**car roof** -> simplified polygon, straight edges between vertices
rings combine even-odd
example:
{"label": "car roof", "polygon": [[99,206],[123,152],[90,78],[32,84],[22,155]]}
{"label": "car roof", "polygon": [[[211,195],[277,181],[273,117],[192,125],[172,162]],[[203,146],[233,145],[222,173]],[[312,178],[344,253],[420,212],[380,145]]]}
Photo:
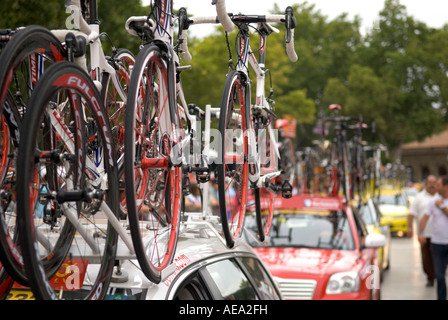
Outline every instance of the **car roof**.
{"label": "car roof", "polygon": [[253,248],[243,241],[237,241],[236,245],[231,249],[226,246],[224,240],[217,233],[217,226],[205,221],[199,222],[182,223],[173,264],[166,269],[165,273],[162,273],[162,281],[158,284],[153,283],[147,279],[145,275],[139,270],[139,264],[137,260],[124,260],[122,266],[122,271],[126,276],[127,281],[113,281],[109,284],[111,288],[129,289],[140,289],[148,291],[148,296],[152,299],[165,299],[170,289],[171,284],[175,282],[180,275],[186,272],[193,272],[203,265],[201,262],[212,259],[217,260],[225,258],[240,256],[250,256],[257,259],[262,263]]}

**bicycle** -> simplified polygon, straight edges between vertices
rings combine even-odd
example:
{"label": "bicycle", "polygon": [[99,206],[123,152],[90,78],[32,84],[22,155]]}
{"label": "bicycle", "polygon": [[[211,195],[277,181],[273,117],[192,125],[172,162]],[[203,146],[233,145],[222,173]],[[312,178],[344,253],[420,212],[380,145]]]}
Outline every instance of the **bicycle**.
{"label": "bicycle", "polygon": [[[101,299],[105,296],[115,263],[116,247],[118,235],[111,222],[113,214],[118,212],[118,173],[111,130],[107,115],[99,94],[93,82],[84,70],[70,62],[60,62],[51,66],[43,75],[30,98],[30,107],[23,118],[23,123],[27,130],[23,130],[18,153],[17,166],[25,169],[17,171],[17,213],[20,246],[28,279],[36,299]],[[91,170],[95,167],[95,151],[104,147],[104,157],[102,179],[107,186],[97,187]],[[37,204],[42,204],[42,209],[38,211]]]}
{"label": "bicycle", "polygon": [[362,203],[366,195],[368,189],[367,186],[367,165],[368,165],[364,148],[363,131],[370,128],[374,130],[374,123],[369,127],[367,124],[363,123],[363,119],[362,115],[360,115],[356,124],[347,126],[347,129],[353,131],[353,134],[350,145],[350,164],[351,162],[350,171],[350,198],[354,199],[357,193],[359,202]]}
{"label": "bicycle", "polygon": [[[95,99],[96,103],[104,101],[108,107],[108,123],[115,119],[114,129],[122,125],[124,102],[117,102],[115,95],[108,94],[109,88],[115,88],[121,99],[125,98],[125,89],[121,87],[118,74],[122,75],[126,84],[131,68],[124,63],[132,63],[134,57],[129,52],[116,50],[111,58],[105,58],[99,40],[99,28],[96,16],[96,1],[89,1],[89,7],[83,2],[83,9],[88,10],[91,20],[89,25],[80,14],[81,31],[72,33],[71,30],[62,30],[54,31],[58,38],[59,44],[65,34],[64,42],[67,48],[67,56],[80,58],[83,72],[88,70],[83,62],[85,55],[83,39],[87,39],[91,44],[92,76],[96,87],[102,87],[102,94],[100,99]],[[53,193],[57,193],[59,187],[56,170],[47,171],[46,166],[52,166],[47,163],[43,171],[36,170],[34,177],[35,181],[33,194],[23,194],[25,201],[40,209],[41,225],[48,225],[52,232],[59,230],[60,239],[67,237],[63,243],[70,243],[74,231],[68,227],[60,228],[69,217],[77,232],[81,233],[84,241],[93,251],[108,257],[107,261],[103,260],[104,266],[108,266],[104,279],[106,281],[113,270],[113,266],[110,261],[114,262],[114,251],[101,251],[101,246],[97,245],[87,229],[81,226],[76,214],[63,204],[69,201],[76,201],[68,195],[68,200],[62,196],[58,198],[53,198]],[[93,197],[91,208],[84,208],[84,213],[97,212],[100,208],[107,216],[106,230],[107,239],[111,242],[103,248],[110,250],[109,244],[114,248],[113,242],[118,232],[129,249],[131,255],[133,252],[132,243],[123,227],[115,215],[116,210],[101,199],[94,198],[105,194],[111,197],[118,198],[118,195],[108,195],[114,192],[108,190],[113,179],[108,176],[107,169],[112,164],[105,164],[102,159],[107,159],[105,152],[100,149],[105,145],[111,146],[110,141],[100,142],[97,125],[94,120],[86,117],[86,128],[81,130],[89,134],[88,143],[84,144],[90,148],[86,151],[79,151],[80,155],[84,152],[89,155],[85,169],[90,182],[85,188],[93,190],[83,193],[82,198]],[[27,248],[23,260],[31,262],[25,267],[28,277],[39,272],[45,272],[45,276],[41,275],[38,280],[33,279],[32,287],[38,297],[45,299],[56,297],[48,284],[53,280],[52,275],[58,275],[59,267],[64,266],[68,248],[56,241],[55,246],[63,248],[58,255],[48,250],[50,260],[56,261],[51,264],[47,263],[41,264],[32,259],[37,255],[36,250],[46,246],[51,249],[52,239],[44,241],[38,231],[38,238],[32,238],[31,234],[23,233],[23,248]],[[61,96],[61,100],[54,99],[51,103],[53,107],[53,111],[46,110],[45,120],[42,125],[48,133],[53,132],[53,137],[45,140],[45,147],[52,149],[64,138],[66,142],[67,156],[70,158],[70,152],[75,154],[74,145],[74,116],[64,119],[62,111],[68,105],[75,103],[69,99],[74,96],[68,91],[65,96]],[[36,110],[42,114],[38,115],[34,114],[36,122],[43,113],[42,105],[49,102],[36,98],[32,101],[37,105]],[[100,290],[107,282],[104,282],[96,286],[99,291],[87,298],[94,298],[104,297],[106,290]],[[50,157],[46,160],[58,162],[60,157],[57,153],[50,152],[42,158]],[[103,140],[112,137],[116,142],[115,147],[120,145],[120,140],[116,140],[120,129],[113,131],[111,136],[103,136]],[[77,70],[76,70],[79,81],[87,86],[85,88],[91,88],[90,83],[86,83]],[[45,94],[50,94],[49,84],[42,84],[41,87]],[[28,227],[31,223],[42,228],[36,221],[27,220],[22,228]],[[72,1],[73,6],[81,11],[81,1]],[[36,143],[30,137],[26,142],[27,146]],[[107,150],[106,151],[119,154],[121,149]],[[29,183],[29,177],[25,176],[25,181],[20,183]],[[72,154],[71,159],[63,159],[69,163],[73,158]],[[110,81],[114,82],[114,86],[109,86]],[[18,210],[26,210],[22,207],[18,206]],[[56,66],[52,71],[58,72]],[[110,227],[109,223],[114,225],[114,229]],[[46,175],[38,176],[46,171]],[[98,230],[97,235],[103,234]],[[77,176],[81,176],[81,169]],[[44,281],[48,285],[41,285]],[[19,216],[24,214],[19,211]],[[34,139],[40,139],[36,135]],[[100,272],[105,270],[103,266]],[[101,80],[103,86],[99,85]],[[95,225],[91,229],[96,229]],[[84,267],[84,272],[88,268]],[[57,166],[56,162],[52,165]],[[31,245],[33,242],[36,246]],[[46,79],[50,79],[49,75]]]}
{"label": "bicycle", "polygon": [[279,154],[283,155],[279,161],[279,167],[282,172],[282,175],[276,179],[277,183],[286,180],[294,187],[292,188],[298,189],[297,182],[297,162],[295,148],[293,142],[296,136],[296,121],[288,119],[277,119],[275,123],[276,128],[280,134],[278,143],[279,149]]}
{"label": "bicycle", "polygon": [[[294,36],[295,20],[292,7],[288,7],[283,15],[270,15],[262,16],[237,14],[229,14],[230,20],[238,27],[238,60],[235,69],[229,72],[227,76],[221,105],[219,130],[223,139],[220,158],[217,164],[217,177],[220,182],[219,189],[220,214],[225,238],[229,247],[233,247],[236,239],[241,236],[246,208],[249,187],[253,190],[258,229],[258,235],[261,241],[268,235],[273,212],[273,193],[281,191],[283,197],[291,197],[292,187],[287,180],[280,187],[271,181],[282,174],[278,167],[279,152],[273,129],[273,122],[274,114],[271,105],[273,101],[265,95],[265,76],[268,71],[265,67],[266,47],[266,37],[278,31],[267,23],[284,23],[286,28],[286,49],[289,59],[294,62],[298,59],[294,49]],[[259,60],[256,58],[250,46],[249,29],[251,23],[258,23],[256,30],[260,36]],[[249,64],[256,74],[256,103],[252,106],[250,89]],[[268,211],[267,215],[262,215],[262,202]],[[228,12],[221,12],[221,16],[226,16]],[[263,193],[265,199],[260,199]]]}
{"label": "bicycle", "polygon": [[[173,1],[151,0],[151,12],[146,16],[129,18],[125,26],[130,34],[140,37],[144,44],[137,56],[130,82],[128,100],[126,107],[128,111],[125,120],[125,181],[128,216],[131,229],[136,231],[131,234],[139,263],[144,274],[152,281],[157,283],[161,281],[163,272],[173,261],[180,225],[180,216],[183,192],[187,192],[189,182],[188,171],[203,177],[200,181],[205,182],[209,180],[209,169],[202,160],[199,164],[195,161],[193,166],[187,159],[191,155],[182,152],[196,137],[193,114],[204,113],[197,107],[186,103],[181,83],[180,73],[190,67],[180,65],[179,53],[188,61],[192,58],[188,51],[188,39],[186,30],[193,24],[208,23],[217,23],[217,17],[198,17],[190,20],[184,7],[179,10],[179,28],[177,45],[174,45],[174,28]],[[153,235],[151,243],[144,239],[148,233]],[[217,9],[222,7],[223,1],[215,1]]]}
{"label": "bicycle", "polygon": [[347,135],[348,122],[359,120],[359,117],[342,116],[338,116],[338,113],[341,109],[341,105],[333,104],[328,107],[330,111],[334,111],[335,115],[334,117],[327,117],[323,119],[323,123],[332,122],[333,124],[334,134],[331,146],[329,162],[329,165],[327,169],[327,180],[326,185],[329,185],[328,193],[333,196],[338,196],[341,190],[347,203],[352,199],[352,182],[350,178],[350,158]]}
{"label": "bicycle", "polygon": [[20,137],[21,119],[26,109],[29,97],[34,87],[46,68],[54,63],[65,59],[66,55],[65,49],[57,39],[45,28],[38,26],[30,26],[25,28],[19,28],[15,30],[3,29],[1,33],[2,52],[0,56],[0,64],[5,67],[0,69],[0,106],[2,106],[2,142],[4,147],[2,157],[0,173],[0,188],[7,193],[2,193],[2,212],[0,216],[2,228],[0,228],[0,254],[3,267],[1,271],[0,284],[4,281],[6,272],[23,285],[27,285],[28,281],[24,271],[23,260],[17,247],[18,235],[16,224],[16,212],[7,206],[15,201],[14,197],[16,180],[15,164]]}

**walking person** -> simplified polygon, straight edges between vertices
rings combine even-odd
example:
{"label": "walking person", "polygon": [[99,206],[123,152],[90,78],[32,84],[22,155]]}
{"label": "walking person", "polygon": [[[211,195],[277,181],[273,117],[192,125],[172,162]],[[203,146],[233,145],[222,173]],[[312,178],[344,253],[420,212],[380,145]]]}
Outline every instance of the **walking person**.
{"label": "walking person", "polygon": [[202,200],[200,188],[198,184],[196,183],[192,183],[191,186],[191,192],[187,197],[185,201],[185,210],[189,212],[200,212],[202,209]]}
{"label": "walking person", "polygon": [[[437,179],[435,175],[431,175],[426,178],[423,190],[418,193],[411,205],[408,216],[407,237],[412,238],[413,236],[413,221],[416,220],[417,231],[419,226],[420,222],[431,199],[434,199],[437,193]],[[430,247],[431,243],[431,218],[430,218],[423,232],[423,234],[426,240],[424,244],[420,244],[423,270],[426,276],[427,280],[426,286],[431,288],[434,284],[435,274]]]}
{"label": "walking person", "polygon": [[437,181],[437,192],[440,193],[433,198],[430,202],[420,222],[419,229],[419,241],[422,245],[425,244],[426,240],[424,233],[426,225],[430,217],[432,218],[431,228],[432,226],[431,243],[430,247],[433,259],[434,268],[437,285],[437,296],[438,300],[446,300],[446,285],[445,276],[448,254],[448,176],[442,176]]}

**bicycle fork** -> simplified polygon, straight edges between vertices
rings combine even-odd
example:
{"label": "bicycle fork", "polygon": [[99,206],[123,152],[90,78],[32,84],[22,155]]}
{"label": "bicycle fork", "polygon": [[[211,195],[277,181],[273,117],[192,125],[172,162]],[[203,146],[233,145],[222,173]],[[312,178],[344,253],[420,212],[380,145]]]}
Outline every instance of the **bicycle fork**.
{"label": "bicycle fork", "polygon": [[[276,133],[271,126],[266,126],[261,122],[255,118],[255,130],[248,130],[249,142],[249,180],[254,187],[255,188],[268,188],[275,192],[282,192],[282,197],[289,198],[292,196],[292,187],[288,181],[284,180],[280,186],[270,181],[282,175],[282,172],[278,170],[278,160],[280,156],[277,144]],[[269,135],[269,141],[267,141],[267,135]]]}

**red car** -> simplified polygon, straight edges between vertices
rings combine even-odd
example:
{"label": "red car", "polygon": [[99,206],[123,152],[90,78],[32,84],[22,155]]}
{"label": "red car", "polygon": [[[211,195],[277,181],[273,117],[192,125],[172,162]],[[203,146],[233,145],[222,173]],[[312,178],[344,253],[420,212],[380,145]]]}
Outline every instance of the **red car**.
{"label": "red car", "polygon": [[246,239],[254,248],[277,281],[285,299],[336,299],[340,300],[353,299],[380,299],[380,272],[378,254],[378,248],[384,246],[386,241],[384,236],[380,234],[372,234],[368,235],[363,222],[356,209],[346,204],[343,198],[311,195],[296,195],[289,199],[275,198],[275,210],[270,235],[264,243],[257,242],[253,233],[257,230],[254,216],[249,214],[246,219]]}

